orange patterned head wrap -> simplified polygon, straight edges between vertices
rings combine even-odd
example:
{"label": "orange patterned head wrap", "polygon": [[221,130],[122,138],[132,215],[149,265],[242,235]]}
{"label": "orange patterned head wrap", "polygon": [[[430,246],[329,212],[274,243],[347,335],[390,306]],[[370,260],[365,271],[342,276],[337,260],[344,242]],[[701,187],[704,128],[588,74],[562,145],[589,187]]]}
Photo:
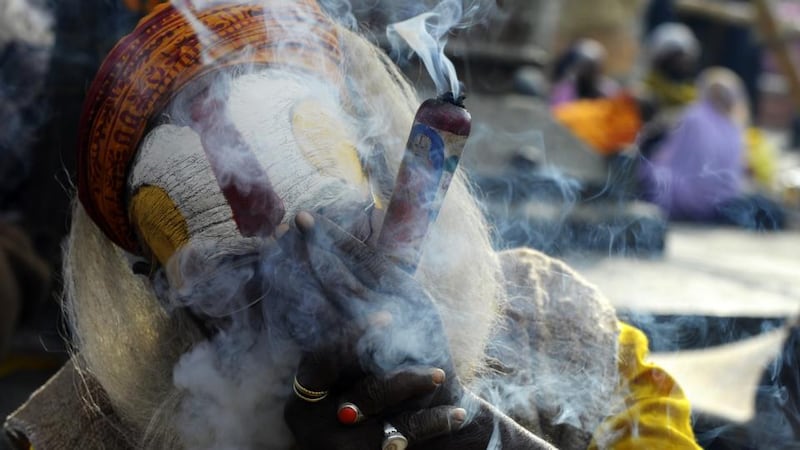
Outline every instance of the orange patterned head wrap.
{"label": "orange patterned head wrap", "polygon": [[[78,156],[78,182],[79,198],[88,214],[111,240],[128,251],[137,252],[139,247],[132,230],[126,206],[127,174],[140,142],[153,121],[179,91],[189,83],[211,73],[235,67],[269,65],[282,65],[317,74],[326,79],[338,79],[339,48],[334,25],[312,0],[261,0],[260,4],[217,4],[202,10],[192,10],[189,17],[171,5],[161,5],[150,15],[141,21],[132,34],[122,39],[110,53],[101,67],[88,93],[80,124]],[[199,33],[194,28],[199,25],[207,31]]]}
{"label": "orange patterned head wrap", "polygon": [[151,11],[156,8],[157,4],[162,3],[162,0],[124,0],[125,6],[132,11],[137,12],[147,12]]}

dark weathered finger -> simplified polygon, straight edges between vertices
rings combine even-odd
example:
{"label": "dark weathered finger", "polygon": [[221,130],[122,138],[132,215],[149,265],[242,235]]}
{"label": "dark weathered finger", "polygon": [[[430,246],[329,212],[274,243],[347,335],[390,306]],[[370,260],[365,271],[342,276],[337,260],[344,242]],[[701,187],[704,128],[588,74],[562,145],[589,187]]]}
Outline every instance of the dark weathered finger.
{"label": "dark weathered finger", "polygon": [[315,246],[311,246],[307,249],[311,269],[314,275],[318,280],[323,290],[336,305],[343,310],[352,312],[353,308],[364,308],[363,302],[370,298],[373,306],[377,305],[375,294],[360,281],[343,262],[343,260],[325,249]]}
{"label": "dark weathered finger", "polygon": [[283,251],[284,257],[292,257],[298,260],[307,260],[306,244],[304,235],[297,224],[298,220],[295,219],[294,223],[281,225],[276,231],[275,242],[279,248]]}
{"label": "dark weathered finger", "polygon": [[261,293],[263,297],[260,304],[263,314],[272,330],[284,332],[303,350],[315,350],[319,345],[337,338],[340,329],[338,312],[322,293],[321,288],[306,270],[290,262],[283,262],[276,267],[261,269],[266,272],[262,279]]}
{"label": "dark weathered finger", "polygon": [[377,415],[404,402],[430,394],[445,382],[445,372],[440,369],[433,368],[411,368],[384,377],[370,376],[360,381],[349,391],[340,396],[342,402],[350,402],[358,406],[366,416]]}
{"label": "dark weathered finger", "polygon": [[362,242],[327,218],[314,214],[314,229],[302,230],[307,237],[309,244],[328,251],[338,255],[346,255],[345,262],[350,270],[369,288],[378,290],[388,287],[387,278],[392,281],[391,285],[396,285],[410,277],[376,250]]}
{"label": "dark weathered finger", "polygon": [[410,447],[434,438],[440,437],[459,430],[466,420],[466,411],[461,408],[449,405],[444,405],[412,412],[402,412],[388,421],[408,439]]}
{"label": "dark weathered finger", "polygon": [[[308,262],[309,270],[327,297],[342,311],[353,317],[361,317],[365,311],[361,310],[364,306],[363,302],[369,297],[373,306],[377,304],[375,297],[371,291],[354,275],[350,267],[345,264],[345,258],[341,258],[332,251],[331,238],[323,232],[316,231],[318,221],[317,217],[303,210],[295,217],[293,230],[299,239],[283,238],[278,241],[285,251],[299,254],[303,260]],[[355,315],[353,308],[359,309]],[[328,219],[321,219],[328,223]]]}
{"label": "dark weathered finger", "polygon": [[284,332],[304,351],[315,351],[323,344],[339,340],[341,332],[341,320],[340,313],[324,294],[318,280],[314,277],[306,253],[305,244],[294,244],[301,241],[298,230],[294,229],[285,232],[278,240],[278,252],[272,251],[263,258],[259,269],[262,297],[261,306],[272,330]]}
{"label": "dark weathered finger", "polygon": [[307,352],[302,355],[295,377],[296,381],[302,386],[311,391],[322,392],[330,390],[337,380],[340,374],[341,369],[331,353],[322,351],[316,352]]}
{"label": "dark weathered finger", "polygon": [[[427,292],[409,275],[375,249],[359,241],[326,218],[317,216],[313,236],[309,238],[308,254],[311,260],[329,260],[326,264],[315,263],[313,267],[325,270],[335,266],[340,267],[339,271],[346,270],[349,274],[338,282],[343,284],[345,279],[352,285],[357,281],[370,292],[401,297],[404,304],[408,304],[417,309],[430,309],[433,305],[432,300]],[[329,271],[327,278],[336,283],[336,274]],[[356,292],[355,295],[365,297],[363,293]],[[375,304],[374,295],[369,303]]]}
{"label": "dark weathered finger", "polygon": [[296,225],[303,233],[307,233],[312,231],[315,225],[315,217],[310,213],[305,211],[301,211],[296,215],[295,220]]}

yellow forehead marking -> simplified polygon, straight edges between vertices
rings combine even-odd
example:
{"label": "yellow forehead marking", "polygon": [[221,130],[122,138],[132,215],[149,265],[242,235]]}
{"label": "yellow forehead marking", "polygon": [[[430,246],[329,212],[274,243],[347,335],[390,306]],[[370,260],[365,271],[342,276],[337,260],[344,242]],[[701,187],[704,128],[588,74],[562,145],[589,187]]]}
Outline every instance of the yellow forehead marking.
{"label": "yellow forehead marking", "polygon": [[293,134],[305,159],[325,175],[337,177],[352,183],[362,185],[366,183],[366,177],[351,137],[347,133],[345,125],[321,104],[311,99],[305,99],[296,104],[292,110],[292,128]]}
{"label": "yellow forehead marking", "polygon": [[168,260],[178,249],[188,242],[189,236],[188,226],[185,219],[177,206],[165,191],[161,187],[147,185],[140,187],[132,198],[129,210],[132,224],[149,250],[161,264],[165,265]]}

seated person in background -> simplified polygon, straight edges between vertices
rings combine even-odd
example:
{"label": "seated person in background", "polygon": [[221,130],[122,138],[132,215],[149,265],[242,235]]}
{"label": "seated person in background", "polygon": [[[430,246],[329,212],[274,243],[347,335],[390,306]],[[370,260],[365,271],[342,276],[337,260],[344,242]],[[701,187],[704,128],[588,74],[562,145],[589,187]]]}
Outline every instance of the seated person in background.
{"label": "seated person in background", "polygon": [[695,78],[700,50],[699,44],[692,31],[685,25],[678,23],[665,23],[655,28],[650,37],[646,52],[648,68],[643,83],[650,98],[662,109],[681,108],[686,106],[696,99]]}
{"label": "seated person in background", "polygon": [[674,128],[638,166],[643,198],[660,206],[670,219],[716,223],[730,223],[752,228],[781,228],[784,220],[780,208],[764,197],[746,194],[747,184],[744,133],[748,118],[747,99],[740,80],[733,72],[722,68],[712,68],[703,72],[698,80],[699,99],[687,108]]}
{"label": "seated person in background", "polygon": [[607,97],[613,95],[618,88],[615,82],[604,74],[603,68],[606,57],[606,51],[600,43],[591,39],[581,39],[574,44],[556,62],[553,73],[553,82],[550,95],[550,105],[554,107],[564,103],[575,101],[581,99],[593,99]]}
{"label": "seated person in background", "polygon": [[[462,171],[456,171],[415,273],[404,271],[375,248],[373,227],[389,199],[419,99],[386,55],[324,14],[315,2],[272,0],[258,4],[223,4],[193,11],[190,21],[171,4],[158,8],[112,51],[89,91],[81,133],[78,191],[65,261],[66,303],[74,351],[73,359],[6,422],[5,429],[18,448],[44,450],[68,448],[93,449],[388,449],[392,438],[417,449],[483,449],[490,447],[537,449],[697,449],[691,428],[689,403],[670,375],[647,361],[647,340],[639,330],[620,322],[608,301],[566,265],[527,248],[497,252],[491,246],[487,227]],[[194,24],[212,31],[198,39]]]}
{"label": "seated person in background", "polygon": [[639,102],[632,94],[623,89],[612,79],[604,75],[603,68],[607,52],[599,42],[589,39],[581,39],[572,46],[557,62],[554,69],[554,83],[551,88],[550,97],[550,105],[555,119],[568,128],[597,152],[604,155],[611,155],[619,152],[634,143],[642,124],[644,104]]}
{"label": "seated person in background", "polygon": [[643,120],[648,117],[648,104],[636,98],[631,93],[620,91],[616,94],[608,98],[586,99],[563,103],[553,108],[552,112],[555,119],[590,146],[595,151],[606,156],[614,155],[624,150],[635,142],[642,125]]}
{"label": "seated person in background", "polygon": [[647,70],[640,86],[636,88],[639,96],[647,99],[653,106],[653,116],[645,121],[638,139],[639,151],[647,157],[651,152],[674,126],[684,108],[696,99],[695,79],[700,49],[699,44],[692,31],[685,25],[678,23],[665,23],[656,27],[650,35],[645,55]]}

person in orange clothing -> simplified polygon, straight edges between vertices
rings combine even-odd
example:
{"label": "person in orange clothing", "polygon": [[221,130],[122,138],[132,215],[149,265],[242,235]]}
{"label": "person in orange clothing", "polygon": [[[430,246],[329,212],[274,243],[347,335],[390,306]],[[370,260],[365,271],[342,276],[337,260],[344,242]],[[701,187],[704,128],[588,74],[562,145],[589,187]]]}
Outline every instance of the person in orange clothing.
{"label": "person in orange clothing", "polygon": [[635,142],[643,123],[642,114],[642,104],[630,94],[621,92],[613,96],[605,98],[577,100],[556,106],[553,110],[554,117],[590,146],[594,150],[603,155],[611,155],[624,150]]}
{"label": "person in orange clothing", "polygon": [[417,271],[409,274],[374,246],[419,99],[388,58],[360,36],[339,26],[312,1],[269,0],[257,4],[220,3],[187,11],[160,5],[111,51],[89,90],[81,125],[77,195],[65,260],[66,301],[74,352],[72,360],[5,422],[5,430],[18,448],[127,448],[214,449],[218,448],[483,449],[495,444],[508,448],[542,449],[629,448],[644,442],[650,448],[695,448],[688,401],[667,374],[646,363],[644,336],[621,322],[605,297],[565,264],[530,249],[493,250],[486,223],[461,171],[456,171],[439,216],[430,230]]}
{"label": "person in orange clothing", "polygon": [[604,74],[606,50],[599,42],[589,39],[580,39],[556,62],[554,70],[554,83],[551,89],[549,101],[553,116],[597,152],[603,155],[611,155],[621,151],[635,142],[643,123],[642,109],[645,105]]}

